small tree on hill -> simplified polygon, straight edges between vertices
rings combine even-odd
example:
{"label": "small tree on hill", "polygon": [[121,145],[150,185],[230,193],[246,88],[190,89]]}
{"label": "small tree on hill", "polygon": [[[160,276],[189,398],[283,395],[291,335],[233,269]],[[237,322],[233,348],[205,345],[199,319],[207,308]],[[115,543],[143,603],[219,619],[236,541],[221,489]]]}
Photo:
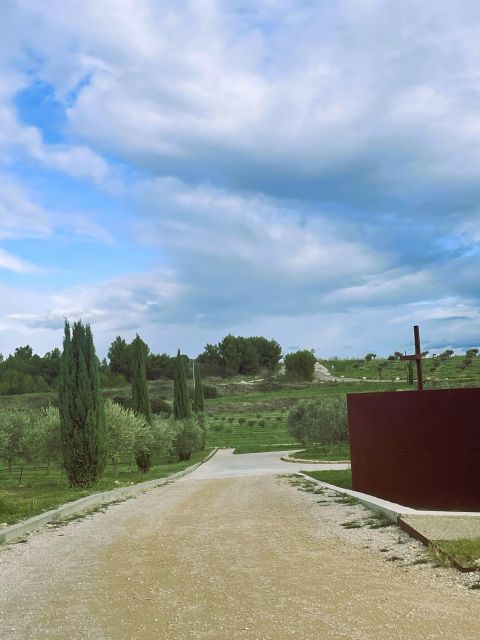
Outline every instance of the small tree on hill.
{"label": "small tree on hill", "polygon": [[286,355],[284,359],[285,365],[285,370],[287,377],[302,380],[313,380],[316,361],[316,358],[312,351],[306,350],[294,352]]}
{"label": "small tree on hill", "polygon": [[106,465],[107,440],[103,401],[100,389],[98,366],[92,335],[89,325],[85,327],[80,320],[74,324],[72,333],[69,324],[65,322],[65,331],[59,389],[59,407],[63,454],[66,472],[71,486],[90,486],[99,480]]}
{"label": "small tree on hill", "polygon": [[174,416],[175,420],[182,420],[190,418],[192,414],[188,392],[185,369],[184,361],[178,349],[175,366],[174,389]]}

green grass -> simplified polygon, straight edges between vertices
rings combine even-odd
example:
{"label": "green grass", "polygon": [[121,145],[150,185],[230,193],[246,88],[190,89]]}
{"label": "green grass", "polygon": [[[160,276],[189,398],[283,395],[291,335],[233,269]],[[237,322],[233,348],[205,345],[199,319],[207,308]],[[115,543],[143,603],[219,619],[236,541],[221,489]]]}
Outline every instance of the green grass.
{"label": "green grass", "polygon": [[317,480],[319,480],[343,488],[352,489],[351,469],[346,470],[338,470],[316,471],[301,471],[307,475]]}
{"label": "green grass", "polygon": [[348,444],[340,444],[327,447],[316,447],[307,449],[290,454],[290,456],[297,459],[334,461],[337,460],[350,460],[350,449]]}
{"label": "green grass", "polygon": [[443,540],[435,541],[431,544],[431,549],[436,558],[450,561],[454,560],[462,566],[466,568],[474,568],[474,564],[476,560],[480,559],[480,538],[475,539]]}
{"label": "green grass", "polygon": [[47,472],[46,468],[33,467],[29,465],[24,466],[21,483],[19,486],[20,471],[16,469],[11,480],[6,479],[7,474],[4,469],[0,469],[0,523],[11,524],[29,518],[42,512],[95,493],[145,481],[165,477],[182,470],[202,460],[208,455],[209,450],[193,453],[190,460],[157,465],[152,468],[149,473],[142,474],[137,471],[135,464],[130,465],[126,464],[120,466],[116,477],[111,466],[107,468],[101,480],[89,489],[70,488],[66,478],[58,468],[52,468]]}
{"label": "green grass", "polygon": [[388,390],[405,389],[412,388],[404,383],[383,383],[368,381],[369,382],[347,383],[323,383],[318,382],[299,389],[289,389],[272,391],[247,393],[226,395],[216,398],[206,400],[206,407],[213,407],[216,405],[228,403],[252,403],[288,399],[300,399],[313,398],[325,394],[350,393],[355,393]]}

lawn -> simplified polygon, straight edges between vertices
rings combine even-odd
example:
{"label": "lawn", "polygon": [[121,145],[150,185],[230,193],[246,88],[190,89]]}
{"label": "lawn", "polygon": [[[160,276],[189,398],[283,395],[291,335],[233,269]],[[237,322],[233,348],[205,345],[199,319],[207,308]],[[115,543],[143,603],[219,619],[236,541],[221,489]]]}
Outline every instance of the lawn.
{"label": "lawn", "polygon": [[347,443],[346,443],[322,447],[316,447],[302,450],[289,455],[297,459],[326,461],[345,460],[350,460],[350,449]]}
{"label": "lawn", "polygon": [[480,569],[475,563],[480,557],[480,538],[475,539],[467,539],[436,541],[432,542],[432,550],[435,555],[450,561],[454,561],[464,568],[473,568]]}
{"label": "lawn", "polygon": [[338,470],[316,471],[302,471],[302,473],[320,481],[335,485],[341,488],[352,489],[352,484],[351,469],[345,470]]}
{"label": "lawn", "polygon": [[25,465],[22,473],[20,467],[16,468],[11,480],[8,479],[6,470],[0,467],[0,523],[12,524],[58,506],[92,494],[128,485],[165,477],[182,470],[204,459],[210,451],[206,450],[193,453],[190,460],[186,461],[155,465],[149,473],[143,474],[138,472],[135,464],[123,464],[119,466],[117,476],[113,471],[112,467],[108,466],[101,480],[89,489],[70,488],[66,478],[60,469]]}

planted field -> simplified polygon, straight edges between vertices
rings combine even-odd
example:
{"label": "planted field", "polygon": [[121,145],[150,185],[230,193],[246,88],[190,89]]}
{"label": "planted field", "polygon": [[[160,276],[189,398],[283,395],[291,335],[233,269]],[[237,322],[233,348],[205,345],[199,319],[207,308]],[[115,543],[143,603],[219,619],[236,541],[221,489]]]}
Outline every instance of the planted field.
{"label": "planted field", "polygon": [[296,444],[287,431],[287,412],[278,412],[237,413],[217,414],[209,417],[209,431],[207,437],[207,447],[240,447],[255,451],[264,450],[268,447],[281,449],[286,445]]}
{"label": "planted field", "polygon": [[12,524],[40,513],[91,494],[168,476],[184,469],[200,461],[208,455],[209,449],[199,452],[194,452],[188,461],[177,462],[156,465],[151,468],[150,472],[143,474],[138,472],[135,464],[119,464],[117,475],[109,465],[100,481],[88,489],[74,488],[69,487],[66,477],[58,467],[48,468],[25,464],[21,467],[16,467],[10,480],[6,468],[0,467],[0,523]]}
{"label": "planted field", "polygon": [[[407,369],[405,361],[395,360],[389,360],[385,358],[377,358],[367,362],[363,359],[340,359],[322,360],[321,362],[329,371],[332,375],[357,378],[366,377],[368,381],[377,379],[394,381],[398,377],[402,383],[407,380]],[[480,384],[480,357],[467,358],[463,356],[454,356],[443,358],[430,356],[423,359],[423,373],[426,381],[458,381],[462,383],[472,383]]]}

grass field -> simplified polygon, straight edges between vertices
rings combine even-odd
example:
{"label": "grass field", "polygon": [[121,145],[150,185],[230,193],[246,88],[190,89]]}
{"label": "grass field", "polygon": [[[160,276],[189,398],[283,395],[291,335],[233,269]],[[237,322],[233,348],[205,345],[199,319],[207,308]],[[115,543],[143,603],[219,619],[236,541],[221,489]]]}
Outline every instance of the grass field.
{"label": "grass field", "polygon": [[95,493],[145,481],[165,477],[182,470],[204,459],[210,453],[207,449],[200,452],[195,452],[188,461],[176,462],[153,466],[149,473],[143,474],[138,472],[135,464],[125,464],[119,465],[118,474],[114,474],[112,467],[108,466],[101,480],[93,486],[87,489],[74,489],[69,487],[65,475],[57,468],[50,468],[28,465],[24,465],[20,481],[21,467],[16,467],[11,480],[8,479],[7,471],[0,467],[0,523],[12,524],[58,506]]}
{"label": "grass field", "polygon": [[347,442],[335,445],[322,447],[316,447],[302,450],[290,455],[296,459],[313,460],[323,460],[327,461],[338,460],[350,460],[350,448]]}
{"label": "grass field", "polygon": [[317,471],[301,471],[307,475],[318,480],[343,488],[350,489],[352,488],[352,484],[351,469],[339,470]]}

